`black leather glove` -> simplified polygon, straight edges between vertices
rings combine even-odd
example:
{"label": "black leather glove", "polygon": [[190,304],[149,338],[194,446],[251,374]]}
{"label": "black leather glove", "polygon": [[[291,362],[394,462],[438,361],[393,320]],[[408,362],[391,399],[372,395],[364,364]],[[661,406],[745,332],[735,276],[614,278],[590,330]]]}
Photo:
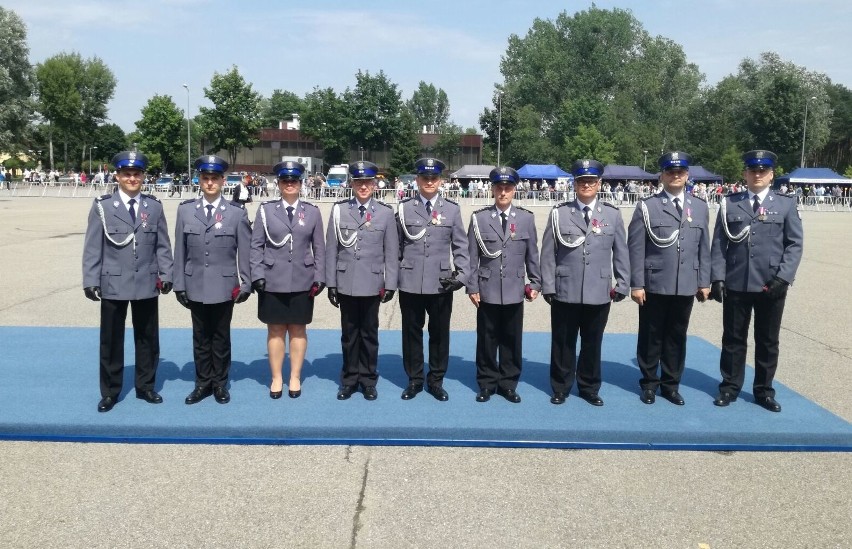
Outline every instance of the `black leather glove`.
{"label": "black leather glove", "polygon": [[190,308],[190,301],[185,291],[175,291],[175,296],[178,302],[183,306],[188,309]]}
{"label": "black leather glove", "polygon": [[339,308],[339,298],[338,294],[337,289],[333,287],[328,287],[328,297],[329,301],[334,307]]}
{"label": "black leather glove", "polygon": [[260,292],[264,292],[265,290],[265,279],[261,278],[256,280],[252,283],[252,289],[255,291]]}
{"label": "black leather glove", "polygon": [[381,299],[381,303],[386,303],[392,300],[395,293],[395,292],[396,291],[392,290],[383,289],[383,293]]}
{"label": "black leather glove", "polygon": [[724,298],[726,297],[726,290],[725,285],[723,281],[714,281],[711,285],[711,290],[709,295],[710,299],[712,299],[722,304]]}
{"label": "black leather glove", "polygon": [[326,287],[325,283],[321,282],[317,282],[315,281],[312,285],[309,293],[309,297],[313,298],[321,293]]}
{"label": "black leather glove", "polygon": [[250,297],[251,293],[249,292],[240,291],[237,296],[235,300],[235,303],[239,304],[245,302]]}
{"label": "black leather glove", "polygon": [[93,301],[100,301],[101,291],[100,287],[95,286],[93,287],[88,287],[84,288],[84,293],[87,298]]}
{"label": "black leather glove", "polygon": [[162,283],[160,293],[164,295],[170,293],[173,287],[173,283],[171,282],[165,281],[163,282]]}
{"label": "black leather glove", "polygon": [[548,305],[552,305],[552,304],[555,299],[555,294],[543,294],[543,298]]}
{"label": "black leather glove", "polygon": [[440,278],[439,283],[443,289],[449,291],[453,292],[463,288],[464,284],[456,278],[456,273],[453,273],[452,277]]}
{"label": "black leather glove", "polygon": [[770,298],[777,299],[785,296],[786,295],[789,284],[775,275],[771,280],[767,281],[763,288],[763,290]]}
{"label": "black leather glove", "polygon": [[619,302],[623,300],[627,297],[626,294],[622,294],[618,292],[613,288],[610,292],[610,297],[613,302]]}

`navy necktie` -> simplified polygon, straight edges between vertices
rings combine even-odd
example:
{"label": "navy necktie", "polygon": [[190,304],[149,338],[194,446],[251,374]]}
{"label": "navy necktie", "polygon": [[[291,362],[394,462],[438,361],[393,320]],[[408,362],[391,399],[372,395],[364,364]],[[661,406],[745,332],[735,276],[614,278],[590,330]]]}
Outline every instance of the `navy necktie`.
{"label": "navy necktie", "polygon": [[588,226],[590,222],[591,217],[590,215],[591,209],[588,205],[583,208],[584,213],[584,217],[586,226]]}
{"label": "navy necktie", "polygon": [[674,198],[673,201],[679,215],[682,215],[683,212],[681,207],[679,198]]}
{"label": "navy necktie", "polygon": [[507,223],[507,216],[505,212],[503,212],[499,215],[501,215],[501,223],[503,232],[505,235]]}
{"label": "navy necktie", "polygon": [[131,198],[128,203],[129,205],[129,213],[132,221],[135,225],[136,220],[136,216],[135,207],[136,200],[133,198]]}
{"label": "navy necktie", "polygon": [[359,208],[361,218],[363,218],[365,213],[366,208],[364,205],[360,205]]}
{"label": "navy necktie", "polygon": [[425,205],[427,213],[427,214],[431,215],[432,211],[432,208],[431,201],[427,200],[426,204]]}
{"label": "navy necktie", "polygon": [[757,213],[760,206],[760,203],[758,195],[754,195],[753,200],[753,213]]}
{"label": "navy necktie", "polygon": [[291,221],[292,223],[293,217],[293,210],[294,210],[292,206],[289,206],[286,208],[287,212],[289,221]]}
{"label": "navy necktie", "polygon": [[206,207],[207,211],[206,216],[207,221],[210,222],[212,215],[213,206],[208,204]]}

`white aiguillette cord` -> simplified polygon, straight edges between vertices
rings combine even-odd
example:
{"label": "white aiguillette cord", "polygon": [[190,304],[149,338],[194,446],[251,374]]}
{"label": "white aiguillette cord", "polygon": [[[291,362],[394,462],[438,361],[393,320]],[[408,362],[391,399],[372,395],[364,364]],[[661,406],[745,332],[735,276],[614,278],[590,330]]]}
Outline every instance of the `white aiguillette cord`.
{"label": "white aiguillette cord", "polygon": [[679,229],[676,229],[669,237],[663,238],[653,233],[650,224],[650,216],[645,202],[641,200],[640,206],[647,234],[654,245],[661,248],[670,247],[677,239],[679,235]]}
{"label": "white aiguillette cord", "polygon": [[498,250],[495,252],[490,252],[483,241],[479,227],[478,220],[475,212],[472,216],[472,221],[475,237],[482,252],[486,257],[493,259],[498,257],[502,254],[502,250]]}
{"label": "white aiguillette cord", "polygon": [[280,242],[277,242],[271,238],[268,229],[266,216],[265,212],[265,208],[261,204],[260,210],[261,218],[267,240],[274,247],[279,248],[283,246],[289,242],[290,246],[290,252],[293,248],[293,244],[292,233],[288,233]]}
{"label": "white aiguillette cord", "polygon": [[736,235],[732,235],[729,228],[726,215],[728,199],[723,197],[720,209],[720,212],[723,229],[728,239],[733,242],[738,243],[749,237],[751,228],[747,225],[741,232]]}
{"label": "white aiguillette cord", "polygon": [[574,248],[578,247],[584,243],[586,238],[585,235],[580,237],[572,243],[570,243],[564,240],[559,229],[559,219],[558,206],[551,211],[551,224],[554,237],[561,245],[570,248]]}
{"label": "white aiguillette cord", "polygon": [[131,232],[123,241],[119,242],[112,238],[108,230],[105,218],[105,214],[101,202],[97,202],[97,210],[103,226],[104,234],[108,241],[119,247],[123,247],[133,241],[134,251],[136,246],[135,232]]}
{"label": "white aiguillette cord", "polygon": [[347,248],[353,246],[357,238],[357,231],[348,239],[344,239],[341,232],[340,227],[340,211],[339,204],[336,203],[333,207],[332,214],[333,222],[335,226],[336,235],[338,241],[342,246]]}
{"label": "white aiguillette cord", "polygon": [[412,235],[408,230],[405,223],[404,212],[404,203],[400,203],[398,210],[398,215],[401,227],[403,232],[408,239],[412,241],[416,241],[421,239],[425,236],[426,228],[424,228],[416,235]]}

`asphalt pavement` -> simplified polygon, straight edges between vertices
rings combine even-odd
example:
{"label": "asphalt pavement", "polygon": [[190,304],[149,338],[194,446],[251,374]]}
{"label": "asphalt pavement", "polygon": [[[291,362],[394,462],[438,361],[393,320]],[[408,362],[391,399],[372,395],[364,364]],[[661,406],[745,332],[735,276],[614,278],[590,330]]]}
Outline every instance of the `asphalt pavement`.
{"label": "asphalt pavement", "polygon": [[[91,444],[0,441],[0,547],[424,547],[837,547],[852,547],[852,453],[693,452],[390,447]],[[851,422],[852,306],[852,254],[845,238],[852,229],[852,213],[804,212],[805,250],[798,277],[789,294],[782,329],[781,359],[776,379],[844,419]],[[0,195],[0,321],[5,326],[98,326],[98,306],[84,298],[81,285],[81,252],[90,199],[11,197]],[[695,305],[689,333],[718,345],[721,339],[721,306],[714,302]],[[613,306],[608,332],[635,333],[638,317],[636,305],[628,300]],[[161,298],[160,317],[162,327],[189,327],[189,314],[169,295]],[[549,331],[549,308],[541,298],[525,307],[525,331]],[[452,329],[475,330],[475,309],[460,292],[454,306]],[[235,309],[233,327],[260,328],[254,297]],[[312,327],[339,329],[339,312],[320,297]],[[381,328],[400,329],[397,299],[381,308]],[[97,364],[92,364],[92,393],[79,396],[97,402]],[[173,223],[178,200],[165,200],[169,221]],[[540,233],[549,210],[535,208]],[[753,407],[755,414],[770,413],[746,401],[733,404]],[[56,352],[46,340],[43,352]],[[331,205],[321,205],[326,220]],[[258,204],[248,205],[252,219]],[[464,218],[475,208],[463,206]],[[56,368],[64,367],[57,352]],[[633,210],[624,208],[625,222]]]}

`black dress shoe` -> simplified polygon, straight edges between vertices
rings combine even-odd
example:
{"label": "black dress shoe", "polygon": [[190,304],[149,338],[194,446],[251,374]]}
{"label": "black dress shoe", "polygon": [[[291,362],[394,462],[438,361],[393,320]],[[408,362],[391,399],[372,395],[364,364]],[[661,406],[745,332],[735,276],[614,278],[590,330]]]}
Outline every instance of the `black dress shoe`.
{"label": "black dress shoe", "polygon": [[713,402],[715,406],[723,407],[728,406],[731,402],[735,402],[737,400],[737,396],[731,393],[722,391],[716,397]]}
{"label": "black dress shoe", "polygon": [[371,401],[376,400],[378,395],[377,390],[375,386],[363,386],[363,395],[366,400]]}
{"label": "black dress shoe", "polygon": [[554,392],[550,400],[551,404],[558,405],[564,404],[568,396],[566,393],[560,392]]}
{"label": "black dress shoe", "polygon": [[288,390],[288,396],[293,399],[298,398],[301,396],[301,389],[297,389],[299,390]]}
{"label": "black dress shoe", "polygon": [[448,400],[448,393],[444,390],[442,386],[428,386],[427,390],[436,400],[444,402]]}
{"label": "black dress shoe", "polygon": [[406,400],[411,400],[419,393],[423,390],[423,384],[418,384],[410,383],[404,390],[401,395],[401,399]]}
{"label": "black dress shoe", "polygon": [[107,396],[101,399],[98,404],[97,408],[98,412],[108,412],[113,408],[117,401],[117,397]]}
{"label": "black dress shoe", "polygon": [[478,393],[476,397],[476,402],[486,402],[490,400],[490,396],[494,393],[490,390],[486,389],[481,389]]}
{"label": "black dress shoe", "polygon": [[604,404],[603,400],[599,396],[598,394],[588,394],[580,393],[580,397],[586,401],[590,404],[596,406],[603,406]]}
{"label": "black dress shoe", "polygon": [[674,391],[670,392],[666,391],[662,391],[661,394],[663,398],[676,405],[682,406],[686,403],[683,398],[678,391]]}
{"label": "black dress shoe", "polygon": [[185,403],[189,405],[197,403],[201,401],[207,397],[213,394],[212,388],[208,387],[196,387],[185,399]]}
{"label": "black dress shoe", "polygon": [[162,403],[163,401],[162,397],[154,390],[136,390],[136,398],[144,400],[149,403],[156,404]]}
{"label": "black dress shoe", "polygon": [[356,386],[345,385],[340,388],[337,394],[337,400],[345,400],[349,399],[356,390]]}
{"label": "black dress shoe", "polygon": [[213,392],[216,402],[222,404],[227,404],[230,400],[230,395],[228,389],[225,387],[222,386],[214,388]]}
{"label": "black dress shoe", "polygon": [[773,397],[767,396],[765,397],[756,397],[755,402],[762,407],[772,412],[781,412],[781,406]]}
{"label": "black dress shoe", "polygon": [[650,389],[643,389],[639,399],[645,404],[651,404],[655,403],[655,391]]}
{"label": "black dress shoe", "polygon": [[508,401],[512,403],[521,403],[521,398],[514,389],[506,389],[498,387],[496,393],[503,397]]}
{"label": "black dress shoe", "polygon": [[271,391],[270,389],[269,395],[271,399],[279,399],[282,397],[283,391],[283,387],[282,390],[276,391]]}

